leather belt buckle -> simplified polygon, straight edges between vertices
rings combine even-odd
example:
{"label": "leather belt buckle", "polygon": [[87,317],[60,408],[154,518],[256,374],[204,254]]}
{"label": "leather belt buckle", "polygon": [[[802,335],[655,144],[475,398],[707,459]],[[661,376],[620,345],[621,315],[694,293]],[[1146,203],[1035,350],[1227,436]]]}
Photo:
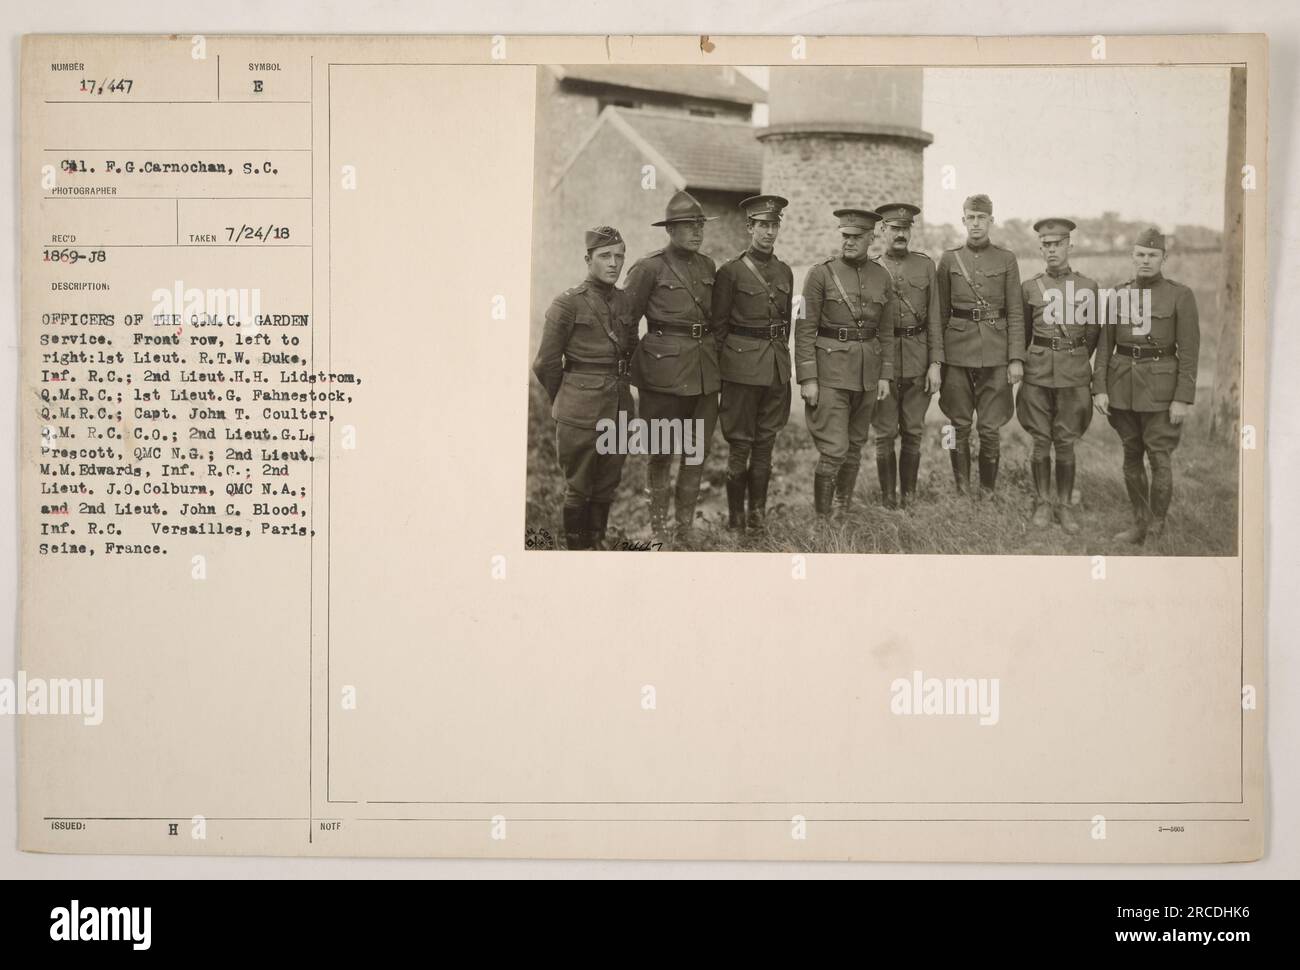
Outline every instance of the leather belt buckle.
{"label": "leather belt buckle", "polygon": [[616,376],[621,377],[627,377],[629,370],[629,362],[627,358],[620,358],[616,363]]}
{"label": "leather belt buckle", "polygon": [[704,325],[700,323],[691,324],[690,335],[693,339],[702,339],[704,332]]}
{"label": "leather belt buckle", "polygon": [[977,322],[981,321],[982,317],[982,311],[980,307],[971,308],[971,320]]}
{"label": "leather belt buckle", "polygon": [[849,327],[841,327],[837,329],[837,340],[841,342],[847,342],[849,338]]}

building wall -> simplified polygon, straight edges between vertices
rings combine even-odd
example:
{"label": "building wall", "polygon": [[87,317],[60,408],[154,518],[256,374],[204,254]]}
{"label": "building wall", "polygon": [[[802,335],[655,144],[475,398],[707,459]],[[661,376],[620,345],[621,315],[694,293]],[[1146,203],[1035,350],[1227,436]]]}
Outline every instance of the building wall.
{"label": "building wall", "polygon": [[[667,204],[678,187],[660,180],[652,190],[641,188],[641,167],[649,161],[613,126],[604,125],[552,191],[539,193],[534,213],[532,292],[530,302],[530,351],[536,350],[546,309],[557,294],[581,281],[586,274],[584,230],[601,223],[618,228],[627,245],[627,270],[639,258],[668,244],[665,229],[651,224],[663,218]],[[749,193],[694,192],[708,215],[719,217],[707,223],[702,251],[720,263],[743,251],[748,239],[737,203]]]}
{"label": "building wall", "polygon": [[641,188],[641,168],[646,162],[632,144],[611,125],[604,124],[552,191],[549,179],[538,185],[534,213],[532,294],[533,346],[540,338],[540,328],[545,311],[556,294],[579,283],[586,275],[584,230],[597,225],[610,225],[618,229],[627,243],[628,265],[644,253],[663,244],[663,229],[650,227],[650,223],[660,219],[675,188],[662,182],[653,189]]}
{"label": "building wall", "polygon": [[[923,186],[922,149],[918,141],[882,136],[819,134],[775,134],[764,137],[763,193],[782,195],[792,202],[786,210],[779,242],[783,258],[792,263],[811,264],[839,251],[839,237],[832,211],[844,207],[874,208],[889,201],[909,201],[920,205]],[[914,228],[914,239],[921,239],[921,226]]]}
{"label": "building wall", "polygon": [[536,132],[537,173],[549,184],[559,173],[598,118],[604,103],[627,103],[661,112],[687,114],[709,112],[715,117],[750,121],[752,105],[696,98],[663,92],[636,91],[587,82],[561,81],[545,66],[537,70]]}
{"label": "building wall", "polygon": [[736,193],[688,189],[701,203],[708,217],[718,217],[706,224],[705,241],[700,250],[712,258],[719,264],[731,259],[746,249],[749,239],[745,226],[745,218],[739,207],[739,201],[758,192],[757,186],[752,192],[740,192]]}
{"label": "building wall", "polygon": [[573,154],[581,140],[596,122],[599,114],[599,104],[595,98],[567,93],[551,71],[541,66],[537,71],[536,122],[536,173],[547,186],[556,177],[564,164]]}

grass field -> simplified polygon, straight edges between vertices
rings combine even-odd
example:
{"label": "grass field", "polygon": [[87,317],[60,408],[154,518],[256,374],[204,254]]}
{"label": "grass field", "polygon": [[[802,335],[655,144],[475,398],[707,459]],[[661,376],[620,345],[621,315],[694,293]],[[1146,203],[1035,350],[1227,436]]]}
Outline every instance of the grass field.
{"label": "grass field", "polygon": [[[1174,496],[1165,537],[1138,548],[1116,543],[1110,538],[1131,523],[1121,472],[1122,455],[1118,437],[1103,416],[1097,415],[1076,450],[1081,505],[1075,509],[1082,531],[1072,538],[1055,525],[1039,530],[1030,525],[1033,499],[1029,465],[1030,440],[1015,418],[1004,428],[999,488],[992,499],[955,494],[948,455],[940,445],[940,430],[946,421],[933,398],[927,421],[916,506],[906,512],[889,510],[880,505],[872,441],[865,447],[853,513],[848,519],[818,526],[812,508],[812,470],[817,458],[797,392],[790,420],[777,439],[769,498],[769,526],[765,535],[738,535],[726,529],[725,469],[727,446],[718,431],[706,462],[693,549],[719,551],[1059,555],[1126,554],[1163,555],[1233,555],[1237,546],[1238,448],[1209,439],[1206,429],[1218,327],[1215,253],[1184,256],[1181,267],[1171,258],[1166,274],[1194,288],[1200,309],[1202,341],[1198,402],[1174,456]],[[531,382],[526,528],[546,531],[560,542],[564,483],[555,458],[554,427],[541,387]],[[649,539],[644,457],[629,457],[610,518],[609,546],[621,539]],[[1105,286],[1123,282],[1128,262],[1119,256],[1075,260],[1076,267]],[[972,480],[978,481],[972,441]]]}
{"label": "grass field", "polygon": [[[992,499],[955,494],[948,456],[939,443],[942,415],[933,401],[923,446],[918,503],[905,513],[881,507],[872,444],[865,451],[852,516],[818,529],[812,506],[812,470],[817,457],[798,405],[777,441],[769,500],[769,522],[767,534],[739,536],[726,529],[725,466],[727,445],[718,434],[705,465],[704,482],[696,520],[696,549],[718,551],[1088,555],[1097,554],[1232,555],[1236,550],[1237,448],[1211,442],[1195,414],[1174,457],[1175,491],[1165,538],[1138,548],[1113,542],[1110,537],[1131,523],[1121,475],[1121,452],[1117,435],[1099,414],[1076,449],[1081,504],[1075,510],[1083,529],[1072,538],[1055,525],[1039,530],[1030,525],[1033,497],[1029,468],[1030,439],[1014,420],[1005,428],[998,489]],[[560,514],[564,488],[545,410],[534,408],[545,420],[533,422],[526,527],[545,530],[558,539],[562,534]],[[644,494],[645,458],[629,457],[610,518],[609,545],[622,538],[649,539],[648,508]]]}

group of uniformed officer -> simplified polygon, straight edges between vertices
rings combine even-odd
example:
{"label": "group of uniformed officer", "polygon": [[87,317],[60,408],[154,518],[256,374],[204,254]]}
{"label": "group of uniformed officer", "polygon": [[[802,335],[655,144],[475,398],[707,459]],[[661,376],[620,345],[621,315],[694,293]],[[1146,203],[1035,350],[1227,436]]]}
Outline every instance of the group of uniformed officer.
{"label": "group of uniformed officer", "polygon": [[[945,432],[957,492],[970,490],[972,427],[979,441],[979,483],[984,494],[996,490],[1002,429],[1014,412],[1033,440],[1034,526],[1047,527],[1054,518],[1069,535],[1080,531],[1071,507],[1075,476],[1074,444],[1088,428],[1094,408],[1107,416],[1124,445],[1123,475],[1135,523],[1115,538],[1136,544],[1161,533],[1172,494],[1171,456],[1194,398],[1199,350],[1197,307],[1191,289],[1162,276],[1166,241],[1156,228],[1142,232],[1133,249],[1135,276],[1116,290],[1132,299],[1104,300],[1096,282],[1072,270],[1069,261],[1072,220],[1054,216],[1034,223],[1046,269],[1022,284],[1015,255],[989,241],[993,205],[986,195],[972,195],[963,204],[966,244],[944,252],[938,264],[908,247],[917,206],[907,203],[833,210],[841,236],[841,252],[810,269],[796,313],[792,269],[774,253],[786,199],[764,194],[740,202],[751,244],[721,268],[700,252],[707,216],[698,200],[682,190],[671,198],[663,221],[669,244],[634,263],[621,290],[617,285],[627,251],[619,231],[606,225],[586,232],[587,279],[552,302],[533,369],[552,401],[558,459],[565,476],[564,531],[568,549],[601,548],[625,455],[601,452],[597,423],[634,411],[628,382],[639,388],[639,418],[699,422],[706,457],[718,419],[729,448],[727,471],[728,527],[763,530],[774,443],[790,412],[792,371],[805,404],[806,424],[820,455],[814,470],[813,503],[819,520],[851,507],[864,446],[873,427],[882,503],[906,508],[915,501],[925,415],[934,392],[952,427]],[[703,466],[682,455],[673,485],[673,454],[650,454],[647,467],[650,525],[656,540],[690,544]],[[873,260],[867,252],[878,224],[883,227],[884,254]],[[670,501],[676,528],[668,528]]]}

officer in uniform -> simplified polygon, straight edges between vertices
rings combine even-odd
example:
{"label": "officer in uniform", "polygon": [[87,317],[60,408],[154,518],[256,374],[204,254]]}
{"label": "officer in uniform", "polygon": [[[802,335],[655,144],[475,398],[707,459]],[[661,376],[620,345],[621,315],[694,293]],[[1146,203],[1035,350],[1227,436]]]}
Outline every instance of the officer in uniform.
{"label": "officer in uniform", "polygon": [[774,252],[782,211],[789,201],[776,195],[760,195],[741,201],[751,242],[746,251],[719,267],[713,289],[712,318],[721,342],[721,378],[720,421],[723,436],[729,445],[727,484],[729,528],[742,530],[746,524],[746,495],[749,503],[748,525],[759,530],[763,527],[775,437],[788,420],[791,400],[789,334],[793,272]]}
{"label": "officer in uniform", "polygon": [[[1163,277],[1166,248],[1164,236],[1154,227],[1141,232],[1132,251],[1136,275],[1111,296],[1113,302],[1103,328],[1092,383],[1094,406],[1107,417],[1121,439],[1124,454],[1123,473],[1135,525],[1114,537],[1119,540],[1138,544],[1163,534],[1173,487],[1171,457],[1180,440],[1182,424],[1194,404],[1200,343],[1198,308],[1191,288]],[[1143,455],[1150,461],[1151,473],[1149,486]]]}
{"label": "officer in uniform", "polygon": [[968,491],[970,475],[969,441],[973,414],[980,443],[979,466],[981,488],[991,493],[996,484],[1000,452],[1000,429],[1009,421],[1013,410],[1012,385],[1022,380],[1025,345],[1021,285],[1016,257],[1008,250],[992,244],[987,235],[992,222],[992,204],[987,195],[976,194],[963,202],[963,223],[967,231],[966,245],[943,252],[936,274],[941,316],[945,324],[941,373],[940,408],[955,427],[955,445],[950,457],[958,492]]}
{"label": "officer in uniform", "polygon": [[[669,244],[644,256],[629,271],[625,285],[634,326],[644,315],[648,329],[631,359],[631,379],[640,392],[640,416],[646,420],[668,419],[703,427],[703,454],[706,458],[718,416],[720,380],[718,341],[711,325],[712,293],[716,267],[712,259],[700,253],[706,216],[700,203],[686,191],[678,191],[669,201],[664,219],[651,225],[665,227]],[[650,455],[646,468],[652,529],[657,539],[666,539],[672,455]],[[676,538],[684,544],[690,540],[704,463],[689,466],[683,453],[678,471],[675,492]]]}
{"label": "officer in uniform", "polygon": [[585,232],[587,279],[556,297],[546,314],[541,343],[532,369],[552,402],[558,458],[567,483],[562,517],[567,549],[600,549],[604,540],[610,508],[626,457],[623,453],[603,454],[597,450],[597,423],[602,419],[618,420],[618,412],[635,413],[627,378],[629,362],[637,341],[637,329],[625,294],[616,287],[624,263],[626,247],[618,230],[604,225]]}
{"label": "officer in uniform", "polygon": [[1052,452],[1055,448],[1056,518],[1066,533],[1076,535],[1080,528],[1070,506],[1075,476],[1075,443],[1091,424],[1091,358],[1099,339],[1097,283],[1070,268],[1070,234],[1077,224],[1066,218],[1044,218],[1034,224],[1047,269],[1022,284],[1024,318],[1029,343],[1023,381],[1016,398],[1017,419],[1033,440],[1031,467],[1036,494],[1032,523],[1037,527],[1046,527],[1052,521]]}
{"label": "officer in uniform", "polygon": [[888,396],[894,373],[894,291],[888,272],[869,258],[868,249],[879,214],[866,209],[845,208],[834,211],[842,238],[842,253],[812,267],[803,287],[804,311],[795,328],[795,370],[805,404],[805,419],[820,455],[814,471],[814,507],[819,518],[829,516],[834,501],[846,512],[850,507],[860,464],[862,448],[868,438],[876,403]]}
{"label": "officer in uniform", "polygon": [[[890,275],[895,294],[894,345],[895,375],[890,394],[878,403],[874,423],[878,475],[883,503],[890,508],[896,507],[900,493],[904,509],[915,499],[925,418],[933,393],[939,389],[942,354],[942,322],[935,290],[936,273],[933,261],[923,253],[908,250],[914,215],[921,213],[919,207],[906,203],[890,203],[875,210],[882,220],[882,232],[888,249],[876,260]],[[894,442],[901,432],[901,451],[896,457]]]}

